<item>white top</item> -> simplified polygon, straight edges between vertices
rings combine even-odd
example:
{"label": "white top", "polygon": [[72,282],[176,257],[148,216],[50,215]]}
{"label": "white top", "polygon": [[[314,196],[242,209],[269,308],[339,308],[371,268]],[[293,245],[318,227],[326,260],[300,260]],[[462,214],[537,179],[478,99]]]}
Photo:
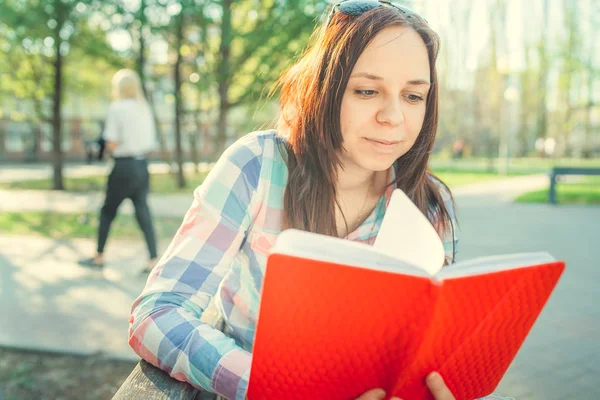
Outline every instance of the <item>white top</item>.
{"label": "white top", "polygon": [[152,113],[148,104],[144,101],[133,99],[121,99],[110,104],[103,136],[106,141],[116,142],[117,146],[113,153],[114,157],[145,157],[145,155],[156,147],[156,129]]}

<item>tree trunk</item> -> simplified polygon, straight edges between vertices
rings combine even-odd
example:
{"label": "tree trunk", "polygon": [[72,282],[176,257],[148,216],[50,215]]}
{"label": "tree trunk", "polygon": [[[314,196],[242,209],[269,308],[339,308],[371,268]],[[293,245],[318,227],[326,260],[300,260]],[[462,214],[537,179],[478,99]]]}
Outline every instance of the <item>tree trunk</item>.
{"label": "tree trunk", "polygon": [[487,148],[488,162],[488,172],[494,170],[494,163],[501,154],[500,148],[497,146],[503,143],[502,139],[504,135],[503,129],[505,129],[504,116],[502,108],[504,96],[504,83],[502,74],[499,69],[498,50],[500,46],[500,38],[501,26],[499,26],[498,19],[503,20],[497,16],[502,12],[504,3],[498,0],[490,10],[490,68],[488,72],[488,98],[487,102],[490,107],[488,111],[493,120],[498,122],[486,124],[489,129],[488,150]]}
{"label": "tree trunk", "polygon": [[548,65],[549,63],[546,45],[548,26],[548,15],[549,11],[548,6],[548,0],[543,0],[543,14],[542,37],[539,43],[538,49],[540,64],[540,70],[538,90],[539,96],[537,122],[537,138],[545,138],[547,134],[547,108],[546,104],[547,90],[547,83]]}
{"label": "tree trunk", "polygon": [[60,22],[55,29],[55,45],[54,78],[53,109],[53,168],[54,172],[53,181],[53,190],[64,190],[63,174],[62,131],[61,133],[62,123],[61,115],[62,95],[62,56],[60,50],[62,42],[59,35],[62,25]]}
{"label": "tree trunk", "polygon": [[232,30],[231,21],[231,10],[232,0],[222,0],[223,11],[220,50],[220,62],[218,74],[218,91],[220,100],[219,105],[219,114],[217,130],[215,141],[216,156],[224,151],[227,131],[227,116],[229,109],[229,101],[228,94],[230,73],[229,69],[230,65],[230,51]]}
{"label": "tree trunk", "polygon": [[2,119],[0,119],[0,160],[2,160],[6,154],[6,140],[8,128],[8,120]]}
{"label": "tree trunk", "polygon": [[200,162],[198,148],[198,138],[199,132],[195,133],[192,133],[189,137],[189,143],[192,162],[194,163],[194,170],[196,174],[199,173],[199,164]]}
{"label": "tree trunk", "polygon": [[177,175],[177,183],[179,188],[184,188],[186,185],[183,167],[182,140],[181,125],[182,108],[181,89],[181,81],[180,70],[182,59],[181,49],[183,42],[184,16],[184,10],[182,9],[180,14],[177,18],[176,35],[176,46],[177,58],[174,67],[174,74],[175,86],[174,90],[175,104],[175,128],[176,150],[176,161],[178,166]]}
{"label": "tree trunk", "polygon": [[146,85],[146,80],[144,68],[146,63],[145,56],[145,44],[144,31],[146,24],[145,10],[146,6],[146,0],[141,0],[139,9],[138,14],[138,19],[140,23],[139,36],[139,51],[136,63],[136,68],[140,78],[142,87],[145,97],[148,97],[148,91]]}
{"label": "tree trunk", "polygon": [[519,148],[518,155],[524,157],[528,156],[529,150],[529,141],[530,129],[529,116],[532,111],[531,106],[531,84],[530,57],[529,53],[530,49],[526,45],[525,52],[525,67],[521,74],[522,78],[520,91],[521,103],[519,119],[519,127],[518,136]]}
{"label": "tree trunk", "polygon": [[[588,54],[587,67],[586,65],[587,73],[587,91],[587,100],[585,103],[585,112],[583,113],[584,123],[584,133],[582,153],[582,158],[592,158],[593,152],[593,148],[592,138],[594,130],[594,117],[592,111],[594,104],[594,97],[593,93],[595,73],[594,60],[595,52],[591,51]],[[596,28],[592,33],[592,39],[590,43],[597,43],[598,31]],[[590,12],[590,18],[591,26],[594,26],[594,14]]]}
{"label": "tree trunk", "polygon": [[572,156],[572,150],[568,140],[573,130],[573,106],[571,93],[573,76],[577,73],[575,65],[578,57],[577,40],[577,17],[575,9],[572,4],[565,3],[563,12],[565,26],[568,30],[568,37],[564,54],[562,69],[559,79],[559,88],[562,93],[560,97],[564,110],[561,129],[557,134],[557,137],[564,146],[564,154],[568,156]]}
{"label": "tree trunk", "polygon": [[138,34],[138,40],[139,52],[136,61],[136,69],[140,77],[143,92],[150,106],[154,120],[160,155],[161,159],[171,165],[171,158],[166,148],[166,144],[163,133],[161,129],[152,96],[147,86],[147,78],[145,74],[146,59],[145,54],[146,45],[144,33],[147,26],[147,19],[145,14],[146,4],[146,0],[141,0],[140,7],[138,11],[137,19],[140,23],[140,26]]}
{"label": "tree trunk", "polygon": [[32,155],[32,159],[35,161],[39,161],[40,157],[41,147],[41,140],[42,136],[41,127],[41,122],[39,122],[33,125],[33,136]]}

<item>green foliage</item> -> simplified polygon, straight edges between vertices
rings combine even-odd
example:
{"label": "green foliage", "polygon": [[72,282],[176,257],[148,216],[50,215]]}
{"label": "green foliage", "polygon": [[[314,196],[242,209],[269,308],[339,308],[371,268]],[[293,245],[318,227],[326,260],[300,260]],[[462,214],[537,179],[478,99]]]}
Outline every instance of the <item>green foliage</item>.
{"label": "green foliage", "polygon": [[[295,0],[282,2],[271,0],[239,1],[232,2],[230,11],[231,15],[230,26],[223,18],[226,5],[223,0],[219,0],[198,5],[190,5],[187,12],[192,22],[188,24],[188,32],[194,32],[185,43],[189,65],[188,73],[197,72],[201,79],[193,85],[196,91],[203,95],[202,108],[206,110],[218,105],[217,87],[215,83],[225,81],[229,84],[228,107],[253,104],[279,76],[284,68],[290,65],[296,55],[306,45],[308,38],[314,27],[316,17],[323,11],[325,3],[314,0]],[[225,45],[230,47],[230,58],[225,60],[220,52],[224,45],[223,41],[228,41]]]}
{"label": "green foliage", "polygon": [[56,52],[56,46],[60,46],[62,55],[66,58],[64,77],[66,77],[64,84],[66,93],[71,94],[76,93],[84,95],[98,92],[106,96],[107,76],[114,69],[123,65],[125,61],[120,58],[108,43],[105,31],[99,26],[95,26],[87,19],[96,14],[95,8],[107,4],[93,0],[77,1],[61,1],[39,0],[31,1],[7,0],[0,3],[0,15],[4,15],[0,23],[0,42],[7,51],[0,65],[2,84],[1,94],[6,98],[11,98],[19,102],[29,102],[36,113],[34,117],[39,121],[47,121],[51,119],[50,99],[54,91],[53,64]]}
{"label": "green foliage", "polygon": [[497,173],[492,173],[480,171],[456,171],[445,169],[434,169],[433,171],[435,175],[445,183],[451,189],[471,184],[483,182],[485,181],[501,179],[507,177],[504,175],[500,175]]}
{"label": "green foliage", "polygon": [[[312,0],[0,0],[0,82],[1,109],[15,111],[10,118],[47,122],[52,116],[52,96],[54,89],[53,63],[58,45],[64,57],[64,89],[67,102],[86,96],[108,100],[109,78],[117,68],[128,67],[141,71],[147,87],[163,105],[172,105],[174,56],[179,49],[183,58],[181,69],[185,137],[216,126],[220,109],[237,108],[235,125],[228,130],[245,131],[246,126],[269,122],[275,115],[260,114],[270,88],[283,71],[300,55],[318,19],[332,1]],[[563,2],[559,18],[550,18],[557,26],[542,23],[550,14],[548,2],[540,0],[540,13],[522,19],[526,33],[520,50],[514,50],[509,41],[509,1],[493,0],[485,6],[489,12],[488,43],[478,56],[474,71],[467,69],[470,40],[467,30],[472,8],[468,0],[456,0],[448,16],[451,23],[439,32],[442,39],[439,67],[440,111],[438,146],[448,148],[456,138],[463,138],[472,155],[494,158],[508,131],[512,132],[511,156],[530,156],[536,137],[554,137],[557,141],[557,154],[573,155],[590,154],[597,148],[598,126],[595,116],[598,112],[598,103],[593,94],[600,70],[594,57],[598,34],[598,13],[591,12],[594,2]],[[108,39],[114,32],[130,36],[132,46],[118,51],[112,48]],[[175,25],[181,13],[185,19],[184,39],[178,50]],[[506,68],[513,53],[523,50],[523,66]],[[154,59],[158,42],[167,43],[168,60]],[[519,93],[519,100],[512,104],[503,97],[509,85]],[[537,25],[544,29],[530,31],[528,27]],[[414,7],[425,9],[418,1]]]}
{"label": "green foliage", "polygon": [[[588,177],[581,179],[577,179],[573,182],[559,182],[556,188],[557,204],[563,204],[596,205],[600,205],[600,177]],[[516,202],[523,203],[548,203],[549,189],[544,189],[527,193],[520,196],[516,199]]]}
{"label": "green foliage", "polygon": [[[257,7],[250,2],[239,2],[234,12],[233,27],[236,33],[232,42],[231,79],[232,84],[230,101],[233,106],[259,100],[264,89],[277,80],[283,70],[291,65],[300,52],[304,48],[315,25],[315,21],[324,9],[324,4],[320,2],[304,1],[289,1],[280,6],[273,0],[263,1],[263,7]],[[251,22],[248,21],[248,16],[255,16]]]}

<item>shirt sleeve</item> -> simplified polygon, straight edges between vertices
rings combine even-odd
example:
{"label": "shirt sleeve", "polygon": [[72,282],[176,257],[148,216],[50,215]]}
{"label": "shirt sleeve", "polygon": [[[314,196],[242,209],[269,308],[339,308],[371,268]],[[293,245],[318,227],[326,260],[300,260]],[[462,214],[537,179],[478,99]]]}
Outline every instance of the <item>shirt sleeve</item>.
{"label": "shirt sleeve", "polygon": [[175,237],[166,252],[152,272],[142,293],[134,302],[130,319],[129,342],[134,351],[144,359],[167,372],[173,377],[230,399],[244,400],[247,390],[252,356],[237,345],[235,341],[210,324],[201,319],[240,248],[252,220],[253,198],[258,186],[261,166],[260,147],[249,145],[248,139],[242,138],[228,149],[215,165],[202,185],[195,190],[193,203]]}
{"label": "shirt sleeve", "polygon": [[119,143],[120,139],[120,130],[119,123],[116,108],[114,102],[109,108],[103,134],[103,138],[107,141]]}

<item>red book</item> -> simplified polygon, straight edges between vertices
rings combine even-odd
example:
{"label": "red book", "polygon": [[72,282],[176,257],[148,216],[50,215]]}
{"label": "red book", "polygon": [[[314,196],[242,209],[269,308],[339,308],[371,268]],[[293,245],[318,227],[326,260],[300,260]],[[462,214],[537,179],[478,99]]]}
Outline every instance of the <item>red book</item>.
{"label": "red book", "polygon": [[406,400],[433,399],[423,381],[427,374],[435,370],[441,374],[457,400],[470,400],[485,396],[493,392],[511,363],[549,297],[565,267],[564,262],[555,260],[548,253],[524,253],[482,258],[457,263],[450,267],[427,272],[427,265],[415,265],[382,248],[296,230],[287,230],[280,235],[268,260],[262,291],[248,394],[249,400],[274,399],[350,400],[373,388],[384,388],[389,398],[393,395]]}

